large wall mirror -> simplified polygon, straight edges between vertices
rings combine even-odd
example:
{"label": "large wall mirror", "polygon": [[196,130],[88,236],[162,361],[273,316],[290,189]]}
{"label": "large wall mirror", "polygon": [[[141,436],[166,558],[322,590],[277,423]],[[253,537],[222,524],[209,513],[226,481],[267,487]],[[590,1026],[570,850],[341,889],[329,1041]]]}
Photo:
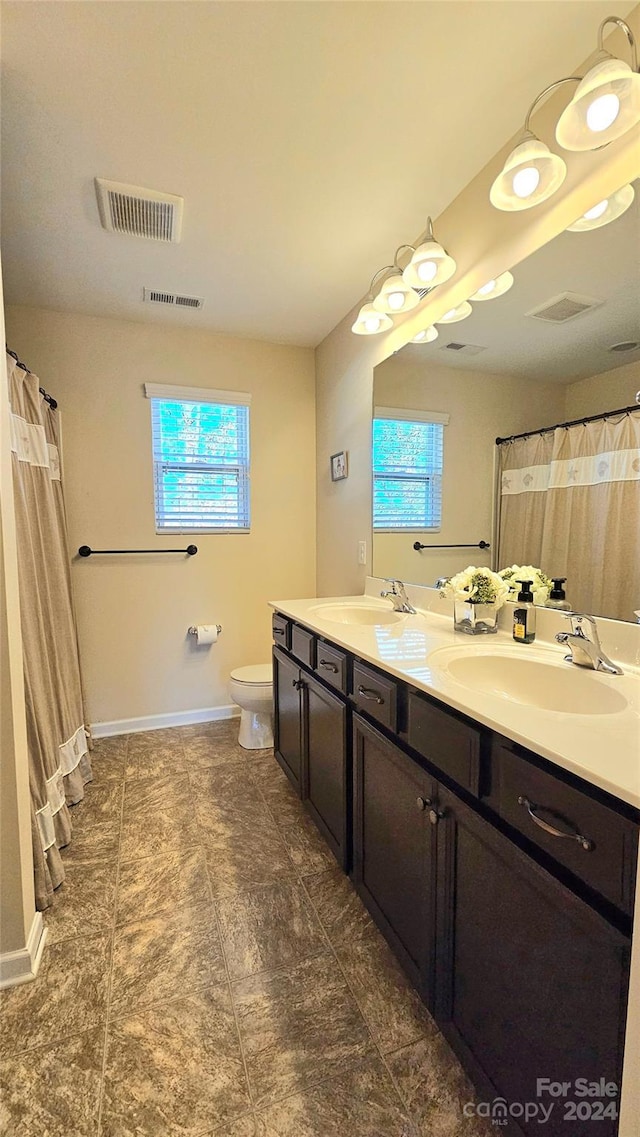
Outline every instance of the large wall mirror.
{"label": "large wall mirror", "polygon": [[[565,232],[513,269],[513,286],[500,297],[472,304],[472,314],[459,322],[439,323],[437,340],[409,344],[375,369],[373,424],[373,574],[428,585],[471,564],[503,568],[514,563],[538,565],[548,576],[567,577],[566,598],[576,610],[632,621],[640,607],[640,408],[636,397],[640,389],[640,186],[636,181],[634,202],[620,217],[595,229]],[[587,422],[582,420],[627,407],[627,413]],[[496,445],[496,441],[527,432],[532,436]],[[578,420],[578,426],[544,430]]]}

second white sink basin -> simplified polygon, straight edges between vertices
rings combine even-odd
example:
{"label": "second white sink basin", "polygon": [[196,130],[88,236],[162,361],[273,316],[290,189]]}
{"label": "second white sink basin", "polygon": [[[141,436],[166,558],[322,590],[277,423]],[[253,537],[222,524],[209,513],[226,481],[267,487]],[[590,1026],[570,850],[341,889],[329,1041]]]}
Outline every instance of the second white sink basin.
{"label": "second white sink basin", "polygon": [[469,689],[508,699],[521,704],[545,710],[579,715],[612,714],[624,711],[629,704],[624,692],[614,686],[616,679],[567,663],[560,658],[557,662],[535,656],[525,657],[523,648],[516,646],[512,649],[441,648],[433,652],[429,658],[429,663]]}
{"label": "second white sink basin", "polygon": [[404,613],[396,612],[390,608],[375,604],[337,603],[328,603],[314,606],[310,611],[316,617],[336,623],[352,625],[363,625],[370,626],[394,624],[404,619]]}

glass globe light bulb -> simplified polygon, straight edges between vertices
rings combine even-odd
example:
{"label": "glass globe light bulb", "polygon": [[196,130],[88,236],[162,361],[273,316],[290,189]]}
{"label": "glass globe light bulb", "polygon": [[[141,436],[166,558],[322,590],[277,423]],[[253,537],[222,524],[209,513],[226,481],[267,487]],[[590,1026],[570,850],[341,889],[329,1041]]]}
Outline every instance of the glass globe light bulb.
{"label": "glass globe light bulb", "polygon": [[620,109],[620,100],[615,93],[610,92],[597,97],[589,106],[586,113],[586,120],[588,128],[596,134],[609,128],[618,116]]}
{"label": "glass globe light bulb", "polygon": [[421,281],[428,283],[433,280],[437,273],[438,267],[434,261],[421,261],[417,267],[417,273]]}
{"label": "glass globe light bulb", "polygon": [[605,199],[584,213],[583,218],[587,220],[594,220],[602,216],[606,210],[609,203],[608,199]]}
{"label": "glass globe light bulb", "polygon": [[396,311],[402,309],[405,303],[405,294],[400,291],[388,293],[387,302],[390,308]]}
{"label": "glass globe light bulb", "polygon": [[540,173],[536,167],[531,166],[518,170],[513,177],[513,191],[517,197],[523,199],[529,197],[534,193],[538,186],[540,181]]}
{"label": "glass globe light bulb", "polygon": [[494,278],[488,282],[482,287],[478,290],[479,294],[483,296],[490,294],[496,287],[496,282]]}
{"label": "glass globe light bulb", "polygon": [[372,333],[378,331],[380,324],[380,319],[375,316],[370,316],[364,320],[364,324],[366,331]]}

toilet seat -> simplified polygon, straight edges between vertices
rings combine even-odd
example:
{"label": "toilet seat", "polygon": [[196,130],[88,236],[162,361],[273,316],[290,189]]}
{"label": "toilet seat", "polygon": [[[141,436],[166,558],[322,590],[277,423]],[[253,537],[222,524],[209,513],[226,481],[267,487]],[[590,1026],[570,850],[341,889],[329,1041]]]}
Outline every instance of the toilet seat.
{"label": "toilet seat", "polygon": [[268,664],[251,665],[240,667],[231,671],[230,678],[238,682],[253,686],[271,686],[273,681],[272,664]]}

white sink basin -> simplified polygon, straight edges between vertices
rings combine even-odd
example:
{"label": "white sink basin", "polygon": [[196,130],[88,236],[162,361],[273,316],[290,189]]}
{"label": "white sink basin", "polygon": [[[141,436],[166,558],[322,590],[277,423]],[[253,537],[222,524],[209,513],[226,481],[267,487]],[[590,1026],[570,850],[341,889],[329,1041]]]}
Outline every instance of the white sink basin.
{"label": "white sink basin", "polygon": [[394,624],[404,619],[404,613],[398,613],[390,608],[375,604],[337,603],[315,605],[309,612],[318,618],[340,624],[373,626]]}
{"label": "white sink basin", "polygon": [[485,648],[477,650],[459,647],[438,649],[429,656],[428,664],[469,689],[504,698],[517,703],[545,710],[579,715],[612,714],[626,710],[629,705],[625,692],[615,686],[618,677],[606,677],[596,672],[567,663],[560,657],[557,661],[539,656],[525,656],[526,649],[514,645],[514,649]]}

